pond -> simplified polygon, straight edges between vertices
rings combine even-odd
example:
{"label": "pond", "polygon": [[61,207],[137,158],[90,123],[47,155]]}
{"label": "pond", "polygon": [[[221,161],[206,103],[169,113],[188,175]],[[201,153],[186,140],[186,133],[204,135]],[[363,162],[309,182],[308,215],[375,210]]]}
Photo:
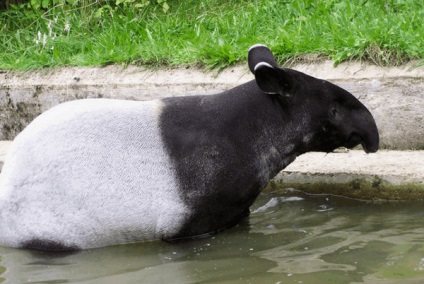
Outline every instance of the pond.
{"label": "pond", "polygon": [[0,247],[0,283],[200,283],[400,283],[422,283],[424,279],[424,207],[422,203],[372,203],[326,195],[315,196],[293,191],[289,197],[270,193],[262,194],[252,208],[252,214],[236,227],[211,237],[173,244],[158,241],[88,250],[72,254],[53,254],[20,250]]}

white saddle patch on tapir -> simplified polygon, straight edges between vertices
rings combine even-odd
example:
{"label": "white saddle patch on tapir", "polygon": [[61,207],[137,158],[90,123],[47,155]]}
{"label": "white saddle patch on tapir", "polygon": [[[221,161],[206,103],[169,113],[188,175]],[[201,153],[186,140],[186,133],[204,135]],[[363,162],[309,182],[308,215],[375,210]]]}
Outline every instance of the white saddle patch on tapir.
{"label": "white saddle patch on tapir", "polygon": [[140,102],[102,99],[73,101],[57,106],[38,117],[16,138],[7,158],[0,177],[0,245],[17,246],[32,239],[49,240],[83,248],[98,247],[119,243],[171,237],[181,227],[189,212],[178,192],[178,184],[173,167],[167,154],[160,134],[159,121],[162,103],[158,101]]}

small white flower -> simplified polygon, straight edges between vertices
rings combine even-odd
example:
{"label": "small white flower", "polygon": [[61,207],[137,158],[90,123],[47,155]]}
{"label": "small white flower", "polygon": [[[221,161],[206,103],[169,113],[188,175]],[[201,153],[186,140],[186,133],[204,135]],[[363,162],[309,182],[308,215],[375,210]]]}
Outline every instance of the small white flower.
{"label": "small white flower", "polygon": [[38,31],[37,36],[38,37],[34,40],[37,45],[40,43],[41,37],[41,33],[42,32]]}
{"label": "small white flower", "polygon": [[49,37],[52,37],[53,32],[52,29],[52,24],[50,20],[48,24],[49,33]]}
{"label": "small white flower", "polygon": [[64,30],[65,32],[69,32],[71,28],[71,26],[69,22],[66,22]]}
{"label": "small white flower", "polygon": [[44,34],[43,39],[43,48],[46,46],[47,42],[47,34]]}

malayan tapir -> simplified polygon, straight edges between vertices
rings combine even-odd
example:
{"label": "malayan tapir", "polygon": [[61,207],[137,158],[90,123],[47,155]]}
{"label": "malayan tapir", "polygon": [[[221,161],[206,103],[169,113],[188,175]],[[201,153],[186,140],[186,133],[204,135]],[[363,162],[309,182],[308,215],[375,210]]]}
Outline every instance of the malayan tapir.
{"label": "malayan tapir", "polygon": [[361,143],[366,152],[377,152],[379,143],[379,135],[374,119],[366,107],[347,91],[333,84],[290,69],[279,68],[270,49],[263,45],[254,45],[248,51],[248,66],[256,79],[224,92],[214,95],[176,97],[144,102],[106,99],[94,99],[78,100],[61,104],[47,111],[38,117],[16,137],[6,159],[0,178],[0,245],[21,248],[48,250],[75,250],[156,239],[171,240],[204,236],[233,226],[249,214],[249,208],[268,181],[300,155],[309,151],[329,152],[341,146],[351,148]]}

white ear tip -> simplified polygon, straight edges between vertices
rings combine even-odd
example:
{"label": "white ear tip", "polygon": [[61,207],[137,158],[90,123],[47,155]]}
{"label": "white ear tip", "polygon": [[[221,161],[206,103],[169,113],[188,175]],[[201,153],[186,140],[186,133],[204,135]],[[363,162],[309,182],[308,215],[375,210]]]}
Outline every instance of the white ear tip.
{"label": "white ear tip", "polygon": [[268,48],[266,45],[262,44],[256,44],[252,46],[251,46],[248,51],[249,52],[253,49],[260,47],[263,47]]}
{"label": "white ear tip", "polygon": [[254,68],[254,72],[255,71],[259,68],[263,66],[267,66],[266,67],[274,69],[274,67],[268,63],[264,62],[259,62],[261,63],[256,64]]}

